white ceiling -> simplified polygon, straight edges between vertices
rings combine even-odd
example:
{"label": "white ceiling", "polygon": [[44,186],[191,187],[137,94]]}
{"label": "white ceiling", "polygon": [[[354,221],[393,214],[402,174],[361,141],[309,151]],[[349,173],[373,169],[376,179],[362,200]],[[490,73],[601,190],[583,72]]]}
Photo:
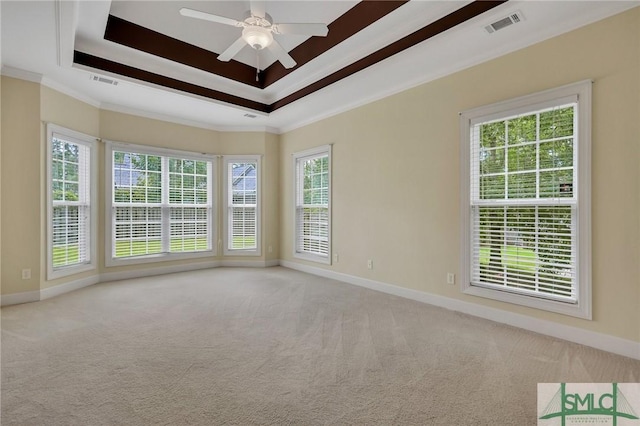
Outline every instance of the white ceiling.
{"label": "white ceiling", "polygon": [[[72,64],[74,49],[191,83],[269,104],[304,87],[464,6],[470,1],[411,1],[288,75],[265,89],[256,88],[104,40],[103,35],[109,13],[214,52],[219,53],[239,37],[239,28],[181,17],[177,12],[183,6],[238,19],[248,7],[248,2],[160,1],[5,1],[0,2],[2,74],[34,80],[102,108],[221,130],[247,130],[284,132],[477,64],[640,5],[640,1],[510,1],[443,33],[275,111],[268,115],[115,75],[87,70]],[[265,8],[276,22],[316,22],[329,23],[354,5],[355,1],[268,1]],[[516,11],[521,11],[525,21],[492,34],[486,32],[483,27]],[[306,40],[299,36],[276,36],[287,51]],[[120,81],[117,87],[92,81],[90,74],[108,75]],[[255,67],[255,52],[246,47],[237,59]],[[274,60],[266,53],[261,59],[262,69]],[[247,112],[254,114],[256,118],[244,117]]]}

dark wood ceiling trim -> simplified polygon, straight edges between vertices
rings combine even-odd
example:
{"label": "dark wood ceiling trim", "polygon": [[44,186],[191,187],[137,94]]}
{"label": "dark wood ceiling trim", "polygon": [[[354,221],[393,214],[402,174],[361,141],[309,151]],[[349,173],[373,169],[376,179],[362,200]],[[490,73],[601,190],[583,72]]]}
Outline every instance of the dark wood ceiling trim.
{"label": "dark wood ceiling trim", "polygon": [[218,54],[141,26],[112,15],[108,16],[104,39],[110,41],[227,78],[256,87],[264,88],[284,77],[306,63],[370,25],[409,1],[407,0],[391,0],[387,1],[365,0],[358,3],[330,24],[327,37],[311,37],[291,51],[290,55],[296,60],[297,66],[287,70],[277,61],[260,74],[260,81],[256,81],[255,68],[234,60],[223,62],[217,60]]}
{"label": "dark wood ceiling trim", "polygon": [[272,112],[276,110],[347,77],[394,55],[446,31],[460,24],[504,3],[509,0],[488,1],[482,0],[477,0],[436,21],[357,61],[269,105]]}
{"label": "dark wood ceiling trim", "polygon": [[176,62],[180,63],[256,87],[261,87],[261,83],[256,81],[254,68],[234,60],[224,62],[217,60],[218,54],[157,32],[109,14],[104,35],[104,39]]}
{"label": "dark wood ceiling trim", "polygon": [[276,61],[263,72],[263,87],[267,87],[328,50],[405,4],[409,0],[397,1],[387,1],[363,0],[328,25],[329,30],[326,37],[312,37],[289,52],[290,56],[297,62],[297,66],[287,70],[280,62]]}
{"label": "dark wood ceiling trim", "polygon": [[[181,91],[205,97],[211,99],[262,112],[269,113],[285,106],[394,55],[433,37],[504,3],[509,0],[477,0],[471,3],[395,42],[313,83],[271,104],[261,103],[160,75],[77,51],[74,52],[74,62],[88,67],[105,71]],[[385,3],[383,2],[362,2],[366,3]],[[254,69],[251,77],[255,79]]]}
{"label": "dark wood ceiling trim", "polygon": [[168,77],[153,73],[78,51],[74,51],[74,63],[143,81],[188,93],[262,112],[270,112],[270,106],[266,104],[261,103],[215,90],[199,86]]}

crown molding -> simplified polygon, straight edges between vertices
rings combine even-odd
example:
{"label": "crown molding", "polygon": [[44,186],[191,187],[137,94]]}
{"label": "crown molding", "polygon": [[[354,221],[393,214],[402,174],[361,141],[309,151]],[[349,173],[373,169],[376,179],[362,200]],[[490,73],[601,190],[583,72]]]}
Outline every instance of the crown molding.
{"label": "crown molding", "polygon": [[1,75],[9,77],[41,84],[43,79],[43,75],[41,74],[21,69],[8,66],[2,66],[1,71],[0,70]]}
{"label": "crown molding", "polygon": [[209,123],[185,119],[177,117],[143,110],[110,103],[104,103],[100,105],[100,109],[108,111],[131,115],[161,121],[214,131],[221,132],[262,132],[279,134],[279,129],[268,126],[217,126]]}
{"label": "crown molding", "polygon": [[101,102],[90,97],[85,94],[70,88],[62,84],[47,77],[43,77],[41,84],[61,93],[66,95],[97,108],[101,107]]}

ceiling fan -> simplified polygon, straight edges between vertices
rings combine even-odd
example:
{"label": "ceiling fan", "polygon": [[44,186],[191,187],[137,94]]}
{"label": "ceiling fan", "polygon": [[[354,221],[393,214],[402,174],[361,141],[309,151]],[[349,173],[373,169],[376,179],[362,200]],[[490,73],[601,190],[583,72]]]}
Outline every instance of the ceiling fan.
{"label": "ceiling fan", "polygon": [[[181,8],[179,12],[182,16],[224,24],[242,28],[242,35],[234,43],[218,56],[218,60],[226,62],[233,58],[246,44],[259,51],[266,48],[273,53],[285,68],[291,68],[297,65],[295,61],[274,38],[272,34],[294,34],[314,36],[326,36],[329,28],[323,23],[274,23],[270,15],[265,12],[263,2],[253,1],[250,4],[250,10],[245,13],[244,20],[240,21],[233,19],[188,8]],[[257,65],[257,73],[260,67]]]}

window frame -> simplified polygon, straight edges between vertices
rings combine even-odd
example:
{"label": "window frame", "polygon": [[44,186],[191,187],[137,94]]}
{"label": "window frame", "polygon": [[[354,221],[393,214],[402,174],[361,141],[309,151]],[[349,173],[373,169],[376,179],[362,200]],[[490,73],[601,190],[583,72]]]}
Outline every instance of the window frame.
{"label": "window frame", "polygon": [[[223,254],[226,256],[261,256],[262,249],[261,226],[262,207],[261,206],[261,183],[262,179],[261,172],[261,155],[234,155],[232,156],[223,156],[223,203],[225,210],[223,217],[223,227],[224,231],[223,242]],[[256,247],[252,249],[234,249],[229,247],[230,243],[229,237],[230,227],[233,224],[230,221],[230,214],[232,206],[229,199],[232,188],[229,181],[229,168],[232,163],[243,163],[245,162],[256,162],[256,230]]]}
{"label": "window frame", "polygon": [[[98,165],[97,138],[92,136],[51,123],[46,123],[46,152],[47,157],[46,172],[47,192],[46,196],[47,210],[47,281],[97,269],[97,262],[98,186]],[[89,174],[88,196],[89,210],[89,221],[86,248],[89,258],[88,262],[58,267],[53,267],[53,198],[52,194],[53,188],[53,135],[58,135],[62,139],[75,144],[86,146],[89,150]]]}
{"label": "window frame", "polygon": [[[293,154],[293,256],[295,258],[330,265],[332,264],[332,145],[330,144],[294,153]],[[328,161],[328,201],[327,205],[328,217],[328,231],[327,238],[328,252],[326,256],[314,253],[299,251],[298,246],[299,237],[298,232],[299,228],[298,225],[299,191],[298,193],[300,173],[299,165],[303,160],[322,157],[327,155]]]}
{"label": "window frame", "polygon": [[[217,241],[217,204],[216,200],[217,176],[216,172],[218,155],[162,148],[152,146],[133,144],[123,142],[105,141],[105,265],[109,267],[179,260],[197,259],[216,256]],[[114,151],[134,152],[140,154],[211,162],[211,179],[208,196],[211,201],[209,208],[210,213],[208,223],[210,231],[211,249],[202,251],[188,252],[165,252],[129,257],[116,258],[112,256],[114,240],[113,232],[115,228],[115,217],[113,213],[113,155]],[[162,181],[162,188],[169,183],[163,176]],[[167,219],[167,214],[162,213],[163,222]],[[158,205],[165,208],[164,201]]]}
{"label": "window frame", "polygon": [[[585,80],[576,83],[468,110],[460,113],[460,173],[461,238],[460,291],[466,294],[586,319],[592,320],[591,257],[591,124],[592,80]],[[575,242],[572,241],[576,251],[576,302],[572,303],[504,291],[498,289],[471,285],[471,279],[473,263],[472,254],[472,227],[471,172],[473,168],[471,154],[472,144],[471,131],[474,124],[527,113],[532,113],[549,106],[560,105],[568,98],[573,98],[577,105],[575,118],[577,123],[574,147],[577,151],[577,160],[574,166],[576,206],[575,229]],[[544,204],[532,202],[537,205]]]}

